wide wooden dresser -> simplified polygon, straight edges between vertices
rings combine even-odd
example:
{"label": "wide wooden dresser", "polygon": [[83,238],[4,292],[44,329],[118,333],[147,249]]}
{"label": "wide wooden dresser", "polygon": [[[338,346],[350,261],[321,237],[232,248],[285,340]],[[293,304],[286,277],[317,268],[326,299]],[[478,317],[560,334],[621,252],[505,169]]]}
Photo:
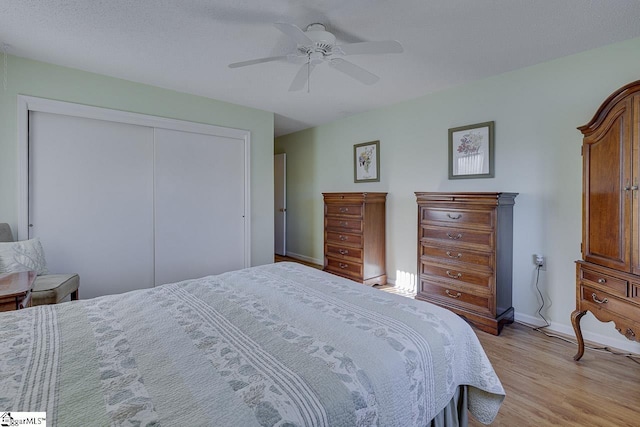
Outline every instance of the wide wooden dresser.
{"label": "wide wooden dresser", "polygon": [[386,284],[385,230],[386,200],[387,193],[349,192],[345,193],[323,193],[324,201],[324,271],[339,275],[369,285]]}
{"label": "wide wooden dresser", "polygon": [[416,298],[442,306],[458,314],[483,331],[498,335],[505,324],[514,322],[514,310],[512,306],[513,208],[516,193],[452,193],[416,192],[418,207],[418,275],[419,281]]}
{"label": "wide wooden dresser", "polygon": [[618,89],[601,105],[590,122],[578,128],[583,134],[582,153],[583,157],[582,242],[581,246],[582,258],[576,265],[576,308],[571,317],[578,343],[578,351],[573,359],[579,360],[584,352],[584,342],[579,321],[589,311],[601,322],[613,321],[616,329],[630,340],[640,341],[640,197],[639,193],[640,177],[640,80]]}

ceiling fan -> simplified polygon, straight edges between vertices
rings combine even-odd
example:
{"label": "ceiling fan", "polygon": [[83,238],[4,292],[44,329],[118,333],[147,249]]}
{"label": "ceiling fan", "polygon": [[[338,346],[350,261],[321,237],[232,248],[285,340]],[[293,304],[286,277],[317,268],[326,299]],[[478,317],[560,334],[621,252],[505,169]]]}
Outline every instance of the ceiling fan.
{"label": "ceiling fan", "polygon": [[336,45],[336,38],[332,33],[328,32],[323,24],[315,23],[308,25],[305,31],[293,24],[285,23],[275,23],[274,26],[297,43],[297,52],[288,55],[267,57],[229,64],[230,69],[268,62],[285,60],[296,63],[304,62],[289,87],[289,91],[295,91],[303,89],[309,82],[309,77],[315,66],[326,61],[331,67],[359,81],[364,84],[371,85],[379,80],[378,76],[351,62],[342,58],[345,56],[363,54],[374,54],[403,53],[403,47],[399,42],[392,40],[351,43]]}

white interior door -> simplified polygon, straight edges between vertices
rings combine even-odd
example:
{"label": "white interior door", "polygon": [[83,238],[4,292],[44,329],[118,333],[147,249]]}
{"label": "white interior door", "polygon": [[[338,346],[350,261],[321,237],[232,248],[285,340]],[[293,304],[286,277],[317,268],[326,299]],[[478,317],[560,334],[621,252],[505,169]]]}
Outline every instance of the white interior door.
{"label": "white interior door", "polygon": [[275,212],[274,216],[275,222],[274,226],[275,234],[275,253],[282,256],[286,256],[286,153],[274,155],[274,202]]}
{"label": "white interior door", "polygon": [[163,129],[155,129],[155,284],[161,284],[244,268],[245,252],[245,161],[244,145],[231,138]]}
{"label": "white interior door", "polygon": [[81,280],[80,294],[84,298],[116,293],[153,286],[153,129],[149,127],[32,111],[29,115],[29,221],[29,237],[39,237],[43,245],[50,273],[79,273]]}

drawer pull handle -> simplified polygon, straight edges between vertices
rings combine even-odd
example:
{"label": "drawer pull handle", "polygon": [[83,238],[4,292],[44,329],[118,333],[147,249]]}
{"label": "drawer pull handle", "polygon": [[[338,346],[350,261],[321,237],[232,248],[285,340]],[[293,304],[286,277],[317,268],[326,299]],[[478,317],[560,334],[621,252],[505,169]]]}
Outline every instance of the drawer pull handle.
{"label": "drawer pull handle", "polygon": [[447,250],[446,255],[451,258],[458,259],[462,257],[462,255],[461,253],[457,253],[457,255],[453,255],[449,250],[448,252]]}
{"label": "drawer pull handle", "polygon": [[339,266],[341,269],[345,269],[349,267],[349,265],[348,264],[340,263],[339,262]]}
{"label": "drawer pull handle", "polygon": [[345,255],[349,253],[349,251],[344,249],[339,249],[338,252],[343,255]]}
{"label": "drawer pull handle", "polygon": [[348,226],[348,222],[342,221],[340,223],[341,228],[342,227],[346,227]]}
{"label": "drawer pull handle", "polygon": [[633,339],[636,335],[634,331],[630,328],[628,328],[625,334],[625,336],[629,339]]}
{"label": "drawer pull handle", "polygon": [[462,274],[458,272],[457,274],[450,273],[452,272],[448,270],[447,269],[446,274],[450,277],[456,279],[458,279],[462,277]]}
{"label": "drawer pull handle", "polygon": [[460,291],[455,294],[451,293],[449,289],[445,290],[446,294],[450,297],[455,298],[459,298],[461,295]]}
{"label": "drawer pull handle", "polygon": [[459,233],[455,236],[448,232],[446,233],[447,237],[454,240],[458,240],[458,239],[462,238],[462,234]]}
{"label": "drawer pull handle", "polygon": [[600,284],[604,284],[606,283],[606,279],[602,278],[600,278],[596,281]]}
{"label": "drawer pull handle", "polygon": [[344,207],[340,207],[339,210],[339,212],[344,213],[348,212],[349,210],[348,208]]}
{"label": "drawer pull handle", "polygon": [[348,237],[343,235],[339,235],[339,239],[342,241],[344,241],[348,240]]}
{"label": "drawer pull handle", "polygon": [[597,297],[596,293],[592,293],[592,297],[593,301],[599,304],[604,304],[608,302],[608,300],[609,299],[605,298],[602,300],[601,300]]}
{"label": "drawer pull handle", "polygon": [[459,214],[455,216],[451,215],[453,214],[447,213],[447,216],[451,219],[456,220],[461,218],[462,216],[462,214]]}

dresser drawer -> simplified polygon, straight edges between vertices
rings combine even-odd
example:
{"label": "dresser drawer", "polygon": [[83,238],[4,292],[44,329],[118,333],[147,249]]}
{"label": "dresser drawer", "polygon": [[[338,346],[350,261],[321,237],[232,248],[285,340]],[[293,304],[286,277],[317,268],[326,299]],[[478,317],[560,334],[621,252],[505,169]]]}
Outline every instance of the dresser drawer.
{"label": "dresser drawer", "polygon": [[341,259],[362,262],[363,258],[363,253],[362,249],[350,247],[342,245],[335,245],[327,244],[325,247],[325,254],[329,255],[336,258]]}
{"label": "dresser drawer", "polygon": [[628,281],[605,274],[580,266],[579,274],[582,284],[587,285],[592,285],[602,289],[609,293],[624,297],[628,297]]}
{"label": "dresser drawer", "polygon": [[458,209],[438,208],[433,208],[421,207],[421,222],[425,223],[429,223],[433,222],[438,223],[446,223],[448,227],[454,225],[465,226],[481,226],[487,228],[493,228],[493,215],[492,211]]}
{"label": "dresser drawer", "polygon": [[455,263],[466,264],[490,270],[493,270],[493,252],[480,252],[464,249],[463,248],[439,247],[421,244],[421,258],[428,259],[438,262]]}
{"label": "dresser drawer", "polygon": [[422,261],[421,264],[421,275],[427,275],[439,282],[449,282],[457,284],[464,284],[476,286],[490,291],[493,279],[493,274],[490,272],[486,272],[471,270],[463,267],[451,266],[446,267]]}
{"label": "dresser drawer", "polygon": [[332,232],[326,231],[326,243],[336,243],[342,245],[346,245],[356,247],[362,247],[363,241],[363,236],[359,234],[353,234],[336,232]]}
{"label": "dresser drawer", "polygon": [[423,226],[420,228],[421,238],[424,239],[441,242],[447,245],[456,245],[479,248],[489,250],[493,249],[494,234],[490,231],[484,231],[467,229],[431,226]]}
{"label": "dresser drawer", "polygon": [[363,273],[363,265],[360,263],[338,259],[327,256],[325,259],[325,270],[328,271],[335,272],[342,275],[348,276],[355,279],[362,279]]}
{"label": "dresser drawer", "polygon": [[421,279],[420,284],[420,295],[436,301],[440,301],[446,305],[457,306],[483,314],[493,314],[490,306],[491,296],[478,295],[441,284],[432,282],[427,280]]}
{"label": "dresser drawer", "polygon": [[330,204],[326,204],[326,215],[337,216],[345,216],[353,217],[362,218],[363,209],[362,205],[350,205]]}
{"label": "dresser drawer", "polygon": [[363,222],[358,219],[338,218],[326,217],[325,220],[327,230],[339,231],[356,232],[361,233],[363,230]]}
{"label": "dresser drawer", "polygon": [[629,300],[624,300],[601,290],[587,286],[581,286],[581,304],[593,311],[603,310],[631,319],[637,319],[640,312],[640,306],[634,304]]}

